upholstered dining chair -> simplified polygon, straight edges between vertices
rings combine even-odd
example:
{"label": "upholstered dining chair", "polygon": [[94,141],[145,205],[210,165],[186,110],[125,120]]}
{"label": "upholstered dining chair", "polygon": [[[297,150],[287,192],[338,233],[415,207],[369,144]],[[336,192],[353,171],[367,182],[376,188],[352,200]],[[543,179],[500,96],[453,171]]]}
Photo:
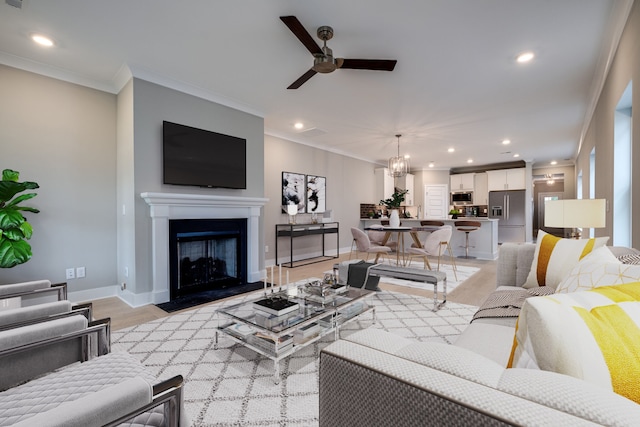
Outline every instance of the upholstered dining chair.
{"label": "upholstered dining chair", "polygon": [[454,256],[450,246],[450,242],[452,234],[452,227],[448,225],[445,225],[427,235],[422,248],[412,247],[407,249],[412,259],[415,256],[419,256],[423,258],[425,269],[432,269],[427,256],[436,256],[438,261],[437,270],[438,272],[439,270],[441,258],[445,251],[448,252],[452,265],[455,278],[457,282],[457,269]]}
{"label": "upholstered dining chair", "polygon": [[356,252],[363,252],[367,254],[367,261],[370,254],[376,254],[375,260],[376,264],[381,256],[388,258],[388,253],[393,250],[388,246],[376,245],[372,244],[367,234],[363,231],[358,228],[351,228],[352,235],[354,239],[356,247]]}
{"label": "upholstered dining chair", "polygon": [[[425,227],[441,227],[445,225],[446,224],[442,221],[436,220],[421,220],[420,222],[420,226]],[[417,243],[413,243],[412,242],[411,247],[417,247],[419,246],[415,244]]]}

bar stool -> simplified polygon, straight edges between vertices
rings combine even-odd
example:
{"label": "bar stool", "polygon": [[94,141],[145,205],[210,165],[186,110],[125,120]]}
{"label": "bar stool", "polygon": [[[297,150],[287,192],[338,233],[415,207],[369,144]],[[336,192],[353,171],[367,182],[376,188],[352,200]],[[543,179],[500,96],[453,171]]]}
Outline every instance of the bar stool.
{"label": "bar stool", "polygon": [[481,223],[478,221],[460,220],[462,221],[455,221],[454,225],[458,231],[463,231],[466,235],[466,242],[464,247],[465,249],[465,256],[459,256],[459,258],[470,259],[475,259],[475,256],[469,256],[468,252],[469,246],[469,233],[477,230],[481,227]]}

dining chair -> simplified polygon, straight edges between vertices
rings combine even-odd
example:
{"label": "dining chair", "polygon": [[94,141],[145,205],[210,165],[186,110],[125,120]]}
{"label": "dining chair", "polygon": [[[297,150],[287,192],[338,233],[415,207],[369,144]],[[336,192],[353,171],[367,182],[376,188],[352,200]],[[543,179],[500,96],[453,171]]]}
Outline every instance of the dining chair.
{"label": "dining chair", "polygon": [[[421,220],[420,222],[420,226],[425,227],[441,227],[445,225],[446,224],[442,221],[436,220]],[[417,243],[413,243],[412,242],[411,247],[419,247],[420,245],[415,244]]]}
{"label": "dining chair", "polygon": [[441,262],[441,258],[445,251],[448,252],[453,268],[455,280],[457,281],[457,268],[453,254],[450,246],[450,242],[452,234],[452,226],[446,225],[430,233],[425,240],[422,248],[412,247],[407,249],[412,259],[415,256],[421,256],[423,259],[425,269],[432,269],[427,256],[436,256],[438,261],[437,270],[438,272]]}
{"label": "dining chair", "polygon": [[[384,245],[383,243],[387,233],[381,225],[379,229],[375,229],[367,230],[366,232],[372,246],[388,246],[394,251],[397,246],[397,242],[392,241],[389,239]],[[356,244],[355,236],[352,241],[350,254],[349,255],[349,259],[350,261],[355,251],[356,258],[358,250]]]}
{"label": "dining chair", "polygon": [[386,256],[388,261],[388,253],[392,251],[392,250],[389,246],[373,245],[370,240],[367,234],[363,231],[358,228],[351,228],[351,232],[355,242],[356,248],[356,252],[365,252],[367,256],[366,260],[368,260],[369,254],[376,253],[375,262],[377,263],[381,254],[384,258]]}

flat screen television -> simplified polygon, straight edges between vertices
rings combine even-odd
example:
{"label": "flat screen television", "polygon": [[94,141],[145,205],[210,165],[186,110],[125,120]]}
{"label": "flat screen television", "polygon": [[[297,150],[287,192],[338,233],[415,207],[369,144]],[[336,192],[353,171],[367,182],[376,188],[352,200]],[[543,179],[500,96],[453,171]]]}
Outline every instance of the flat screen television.
{"label": "flat screen television", "polygon": [[195,128],[166,121],[163,121],[163,182],[167,184],[238,189],[246,189],[246,139],[239,138],[210,131]]}

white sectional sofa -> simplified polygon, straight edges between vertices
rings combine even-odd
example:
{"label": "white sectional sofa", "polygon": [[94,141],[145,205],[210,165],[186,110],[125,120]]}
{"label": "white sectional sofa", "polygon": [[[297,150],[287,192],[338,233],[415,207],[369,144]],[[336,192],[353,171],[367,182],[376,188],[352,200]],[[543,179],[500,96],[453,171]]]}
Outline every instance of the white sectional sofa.
{"label": "white sectional sofa", "polygon": [[[453,345],[418,342],[373,328],[366,329],[334,343],[322,350],[320,360],[320,426],[343,426],[400,425],[404,426],[535,425],[587,425],[640,426],[640,405],[622,396],[577,378],[537,369],[506,369],[514,340],[516,317],[479,319],[470,324]],[[507,289],[523,285],[531,268],[535,248],[533,244],[506,244],[501,247],[497,268],[497,289]],[[623,248],[611,248],[615,255],[631,250]]]}

